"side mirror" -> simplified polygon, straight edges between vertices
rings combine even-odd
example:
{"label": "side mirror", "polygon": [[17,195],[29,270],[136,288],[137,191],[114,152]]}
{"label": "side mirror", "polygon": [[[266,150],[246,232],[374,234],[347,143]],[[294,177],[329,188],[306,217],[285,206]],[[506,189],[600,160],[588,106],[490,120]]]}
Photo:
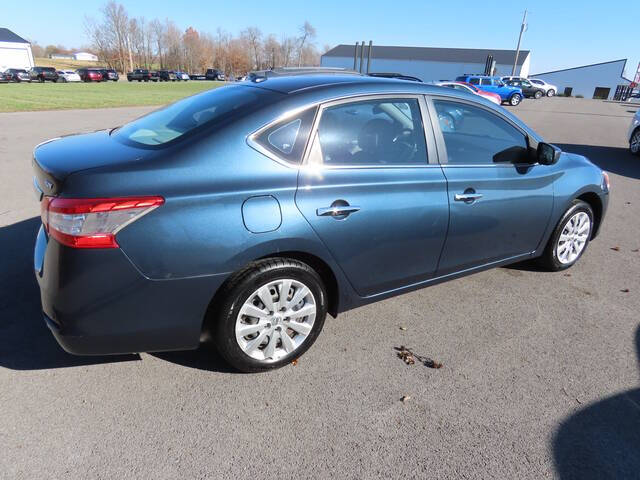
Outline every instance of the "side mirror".
{"label": "side mirror", "polygon": [[540,142],[537,147],[537,161],[542,165],[551,165],[555,164],[559,160],[562,150],[555,146],[544,142]]}

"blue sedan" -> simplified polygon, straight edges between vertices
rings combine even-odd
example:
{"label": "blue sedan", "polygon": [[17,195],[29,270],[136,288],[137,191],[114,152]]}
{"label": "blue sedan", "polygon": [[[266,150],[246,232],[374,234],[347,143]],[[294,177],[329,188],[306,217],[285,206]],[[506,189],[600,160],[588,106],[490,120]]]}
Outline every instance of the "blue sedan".
{"label": "blue sedan", "polygon": [[262,77],[205,92],[181,101],[115,129],[51,140],[34,149],[34,185],[43,213],[35,249],[35,272],[40,288],[44,319],[63,349],[75,354],[108,354],[197,348],[202,338],[210,338],[228,362],[241,371],[254,372],[284,366],[308,350],[319,335],[326,316],[492,267],[535,259],[552,271],[564,270],[577,262],[600,229],[608,205],[609,181],[607,174],[581,156],[563,152],[543,140],[511,113],[477,96],[442,87],[399,80],[335,73]]}

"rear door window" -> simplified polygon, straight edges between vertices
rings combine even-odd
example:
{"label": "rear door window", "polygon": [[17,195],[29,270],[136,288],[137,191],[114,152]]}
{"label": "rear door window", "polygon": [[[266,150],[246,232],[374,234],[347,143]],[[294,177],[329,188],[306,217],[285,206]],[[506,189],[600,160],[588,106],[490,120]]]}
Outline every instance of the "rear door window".
{"label": "rear door window", "polygon": [[470,84],[475,85],[479,85],[480,83],[480,79],[476,78],[471,78],[469,81]]}
{"label": "rear door window", "polygon": [[323,110],[312,149],[310,162],[315,164],[319,163],[329,166],[372,166],[427,165],[427,153],[420,107],[417,99],[399,98],[385,98],[375,100],[355,101],[328,107]]}

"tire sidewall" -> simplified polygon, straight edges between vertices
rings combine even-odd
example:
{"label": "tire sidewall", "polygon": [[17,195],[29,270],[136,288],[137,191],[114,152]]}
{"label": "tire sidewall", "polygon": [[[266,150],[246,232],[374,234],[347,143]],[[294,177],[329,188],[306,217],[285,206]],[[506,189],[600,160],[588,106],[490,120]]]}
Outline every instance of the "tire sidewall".
{"label": "tire sidewall", "polygon": [[[547,254],[550,265],[552,269],[557,271],[566,269],[578,262],[587,249],[589,245],[594,226],[594,216],[593,211],[589,205],[585,202],[578,200],[573,202],[573,204],[564,214],[556,227],[550,240],[549,246]],[[577,257],[572,262],[565,264],[561,263],[557,257],[557,249],[556,247],[560,236],[569,219],[578,212],[585,212],[589,216],[590,222],[590,227],[585,246]]]}
{"label": "tire sidewall", "polygon": [[632,148],[631,144],[635,136],[640,136],[640,127],[633,132],[631,136],[631,140],[629,146],[629,150],[632,155],[640,156],[640,147],[635,153],[632,149]]}
{"label": "tire sidewall", "polygon": [[[510,105],[512,106],[516,106],[520,104],[522,100],[522,99],[521,95],[516,93],[517,94],[512,95],[512,96],[509,100]],[[517,99],[515,104],[514,101],[515,99]]]}
{"label": "tire sidewall", "polygon": [[[298,262],[281,261],[276,264],[271,264],[265,269],[257,269],[250,273],[231,289],[225,297],[213,320],[212,331],[214,341],[220,354],[231,364],[239,370],[245,372],[257,372],[279,368],[291,362],[306,352],[314,343],[321,331],[327,314],[327,295],[321,279],[311,268]],[[235,331],[236,323],[240,310],[250,295],[262,286],[270,282],[286,278],[291,278],[301,282],[311,290],[317,306],[316,316],[313,327],[309,335],[298,349],[276,362],[267,363],[256,360],[244,353],[238,344]]]}

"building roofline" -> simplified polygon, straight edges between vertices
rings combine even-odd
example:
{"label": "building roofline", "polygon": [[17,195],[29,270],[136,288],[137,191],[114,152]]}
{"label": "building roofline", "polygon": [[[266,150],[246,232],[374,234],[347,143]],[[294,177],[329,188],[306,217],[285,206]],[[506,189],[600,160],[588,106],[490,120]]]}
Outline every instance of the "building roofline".
{"label": "building roofline", "polygon": [[591,67],[596,66],[619,62],[623,61],[624,63],[621,73],[621,78],[625,78],[622,75],[626,66],[627,59],[617,59],[617,60],[602,62],[591,64],[573,67],[551,71],[538,73],[529,75],[530,78],[533,78],[537,76],[544,75],[572,70]]}
{"label": "building roofline", "polygon": [[30,42],[16,34],[16,33],[7,28],[0,27],[0,42],[19,43],[30,44]]}

